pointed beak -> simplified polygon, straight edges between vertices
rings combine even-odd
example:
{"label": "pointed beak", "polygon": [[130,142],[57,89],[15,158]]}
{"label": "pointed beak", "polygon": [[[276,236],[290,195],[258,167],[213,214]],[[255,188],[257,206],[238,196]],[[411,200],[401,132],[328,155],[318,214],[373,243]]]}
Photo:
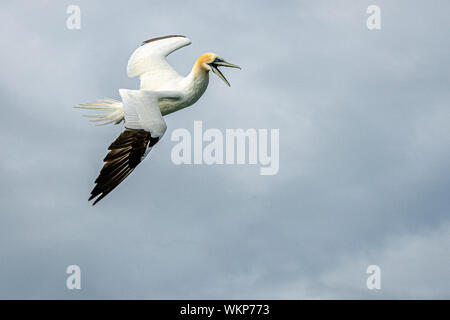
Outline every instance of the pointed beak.
{"label": "pointed beak", "polygon": [[220,78],[229,86],[231,86],[230,84],[218,68],[218,66],[221,66],[235,68],[241,69],[240,67],[234,64],[225,61],[221,61],[219,62],[215,62],[211,64],[210,65],[213,72]]}
{"label": "pointed beak", "polygon": [[223,66],[228,67],[241,69],[242,68],[234,64],[224,61],[219,61],[221,62],[216,62],[215,65],[219,66]]}

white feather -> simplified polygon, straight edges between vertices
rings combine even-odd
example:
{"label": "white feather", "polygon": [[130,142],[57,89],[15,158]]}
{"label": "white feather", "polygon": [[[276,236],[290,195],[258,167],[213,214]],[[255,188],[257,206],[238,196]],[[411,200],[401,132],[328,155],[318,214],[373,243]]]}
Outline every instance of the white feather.
{"label": "white feather", "polygon": [[191,42],[188,38],[181,36],[177,36],[154,41],[144,44],[135,50],[128,61],[127,70],[128,77],[133,77],[140,76],[141,84],[141,89],[158,90],[160,84],[167,83],[167,81],[179,80],[182,76],[170,66],[166,59],[169,54],[181,48],[191,44]]}
{"label": "white feather", "polygon": [[94,120],[89,120],[92,122],[99,122],[103,121],[103,123],[96,125],[98,126],[107,125],[105,124],[113,123],[117,124],[124,120],[123,103],[120,101],[108,98],[103,98],[105,99],[99,100],[95,103],[81,104],[75,107],[76,108],[91,110],[103,110],[103,113],[96,114],[84,115],[86,117],[90,118],[94,118]]}
{"label": "white feather", "polygon": [[160,110],[158,103],[159,99],[166,98],[176,99],[181,97],[180,93],[174,91],[172,92],[141,90],[120,89],[119,91],[124,105],[125,125],[127,128],[134,129],[143,129],[151,133],[151,137],[157,137],[161,138],[166,131],[167,127]]}
{"label": "white feather", "polygon": [[[171,67],[166,59],[167,55],[191,43],[188,38],[181,36],[170,36],[151,40],[136,49],[128,61],[127,72],[129,77],[140,76],[140,90],[148,93],[137,94],[128,92],[138,91],[121,89],[120,95],[127,96],[134,108],[124,108],[124,104],[120,101],[106,98],[95,103],[81,105],[77,107],[91,110],[100,109],[105,113],[89,115],[93,122],[103,122],[99,125],[111,123],[118,123],[125,119],[126,126],[139,128],[144,125],[148,125],[148,130],[152,132],[151,116],[155,116],[159,121],[161,117],[191,105],[197,101],[205,91],[208,85],[208,72],[193,68],[190,74],[184,77]],[[155,122],[156,131],[160,133],[165,131]],[[144,105],[150,106],[151,111],[145,112]],[[140,114],[135,113],[140,109]]]}

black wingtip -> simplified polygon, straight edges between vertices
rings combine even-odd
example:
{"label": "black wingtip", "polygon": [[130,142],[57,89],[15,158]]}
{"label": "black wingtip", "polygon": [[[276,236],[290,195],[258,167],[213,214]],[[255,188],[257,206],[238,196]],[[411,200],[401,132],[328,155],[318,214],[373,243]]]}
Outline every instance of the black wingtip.
{"label": "black wingtip", "polygon": [[142,129],[126,129],[108,148],[109,152],[103,161],[106,162],[101,170],[99,175],[95,181],[95,186],[92,190],[88,201],[94,200],[93,206],[105,197],[119,185],[128,175],[132,173],[137,165],[141,162],[146,151],[159,141],[159,137],[152,138],[151,133]]}
{"label": "black wingtip", "polygon": [[92,206],[94,206],[102,199],[107,195],[107,193],[105,194],[101,193],[99,197],[99,194],[91,194],[91,195],[88,200],[89,201],[94,200],[92,199],[96,198],[92,204]]}
{"label": "black wingtip", "polygon": [[[92,194],[91,194],[88,200],[88,202],[89,202],[95,198],[95,197],[99,195],[97,194],[98,195]],[[98,198],[92,203],[92,207],[93,206],[98,202],[99,198]]]}
{"label": "black wingtip", "polygon": [[182,35],[168,35],[166,36],[158,37],[147,40],[142,42],[141,46],[142,46],[151,42],[152,42],[165,39],[177,37],[181,37],[186,38],[186,36]]}

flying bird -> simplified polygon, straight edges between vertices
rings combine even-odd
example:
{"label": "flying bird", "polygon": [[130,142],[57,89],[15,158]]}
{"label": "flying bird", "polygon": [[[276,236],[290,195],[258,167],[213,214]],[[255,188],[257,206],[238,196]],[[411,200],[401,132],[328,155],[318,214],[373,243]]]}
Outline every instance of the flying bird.
{"label": "flying bird", "polygon": [[205,53],[197,59],[190,73],[185,78],[171,67],[165,58],[171,53],[192,43],[187,37],[180,35],[170,35],[144,41],[140,47],[136,49],[129,59],[127,67],[127,76],[132,77],[140,76],[140,90],[118,89],[122,101],[106,98],[95,103],[83,104],[75,107],[85,109],[100,109],[103,113],[86,115],[101,125],[113,123],[118,124],[124,121],[124,130],[114,142],[108,148],[109,152],[104,159],[105,163],[98,176],[88,201],[94,200],[93,205],[100,201],[120,184],[136,167],[147,155],[153,147],[163,136],[167,128],[164,116],[194,104],[204,94],[209,82],[209,71],[213,72],[229,86],[230,84],[219,69],[221,66],[241,69],[236,65],[228,62],[215,53]]}

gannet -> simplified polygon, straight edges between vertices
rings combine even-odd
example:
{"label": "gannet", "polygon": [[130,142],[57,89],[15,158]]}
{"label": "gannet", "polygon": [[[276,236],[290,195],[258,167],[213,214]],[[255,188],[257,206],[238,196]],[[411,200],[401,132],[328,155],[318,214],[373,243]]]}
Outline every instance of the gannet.
{"label": "gannet", "polygon": [[231,85],[217,67],[221,66],[241,69],[237,65],[227,62],[216,53],[205,53],[197,59],[190,73],[185,78],[171,67],[165,58],[171,53],[192,43],[187,37],[180,35],[170,35],[144,41],[141,46],[134,51],[127,64],[127,76],[132,77],[140,76],[140,90],[118,89],[122,101],[106,98],[95,103],[81,104],[76,108],[103,110],[103,113],[86,115],[102,125],[113,123],[118,124],[124,121],[124,130],[114,142],[108,148],[109,152],[104,159],[105,163],[98,176],[88,201],[94,200],[93,205],[102,199],[118,186],[136,167],[147,155],[154,146],[163,136],[167,128],[164,116],[194,104],[204,94],[209,82],[209,71],[213,72],[229,86]]}

